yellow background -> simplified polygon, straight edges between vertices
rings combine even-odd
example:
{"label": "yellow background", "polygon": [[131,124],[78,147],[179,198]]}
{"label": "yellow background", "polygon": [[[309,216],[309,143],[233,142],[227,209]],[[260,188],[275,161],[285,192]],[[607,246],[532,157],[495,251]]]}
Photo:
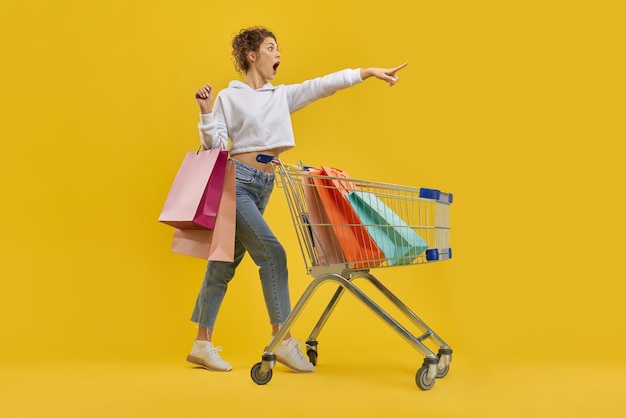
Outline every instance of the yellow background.
{"label": "yellow background", "polygon": [[[363,3],[354,1],[258,2],[61,0],[56,2],[5,2],[0,6],[1,64],[0,68],[0,182],[0,366],[19,376],[20,365],[135,364],[183,362],[196,331],[189,318],[204,271],[203,261],[169,253],[172,229],[155,221],[184,153],[198,148],[196,88],[209,81],[218,90],[237,77],[230,58],[230,37],[240,28],[262,23],[276,33],[283,58],[275,83],[292,83],[347,67],[392,66],[408,61],[395,88],[373,79],[309,106],[292,116],[298,147],[282,156],[285,162],[336,166],[359,178],[452,191],[453,260],[441,263],[373,271],[455,349],[454,367],[483,370],[482,386],[499,387],[506,368],[585,366],[584,377],[571,373],[584,386],[597,384],[596,367],[624,369],[626,358],[623,249],[624,117],[623,15],[615,2],[520,2],[480,1]],[[270,334],[255,267],[247,258],[232,284],[217,323],[215,341],[245,368],[258,361]],[[362,354],[362,365],[406,352],[406,344],[362,306],[346,297],[320,337],[338,359]],[[309,281],[281,191],[276,190],[267,217],[288,250],[294,303]],[[318,314],[316,301],[293,329],[304,340]],[[240,384],[250,383],[244,372]]]}

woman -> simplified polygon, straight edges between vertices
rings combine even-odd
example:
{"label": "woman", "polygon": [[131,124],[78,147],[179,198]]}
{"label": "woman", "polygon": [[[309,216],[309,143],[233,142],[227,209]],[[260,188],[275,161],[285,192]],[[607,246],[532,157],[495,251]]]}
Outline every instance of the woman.
{"label": "woman", "polygon": [[[273,86],[270,82],[276,76],[281,57],[275,35],[262,26],[240,30],[232,42],[236,70],[245,75],[244,81],[233,81],[217,95],[213,107],[214,89],[207,83],[196,92],[195,97],[201,111],[199,126],[202,147],[206,149],[221,147],[226,149],[230,138],[229,156],[236,166],[236,230],[234,263],[209,261],[204,280],[192,316],[192,321],[198,324],[198,334],[187,360],[210,370],[227,371],[233,369],[219,354],[220,348],[212,345],[212,338],[215,320],[229,283],[246,251],[258,267],[266,306],[274,336],[291,312],[286,256],[285,252],[262,216],[275,183],[272,166],[257,162],[256,158],[259,153],[276,156],[295,146],[290,114],[312,102],[359,83],[368,78],[372,77],[388,82],[392,87],[398,80],[395,74],[407,64],[390,69],[374,68],[348,69],[298,84]],[[288,333],[275,353],[277,360],[296,372],[313,372],[315,368],[304,355],[297,341]]]}

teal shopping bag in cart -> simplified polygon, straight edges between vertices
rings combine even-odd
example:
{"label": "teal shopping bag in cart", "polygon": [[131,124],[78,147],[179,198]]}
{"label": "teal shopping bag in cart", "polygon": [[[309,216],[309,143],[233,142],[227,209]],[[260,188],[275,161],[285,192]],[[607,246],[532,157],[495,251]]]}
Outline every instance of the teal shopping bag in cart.
{"label": "teal shopping bag in cart", "polygon": [[396,213],[383,202],[373,193],[355,190],[345,194],[348,200],[372,238],[385,255],[389,265],[400,265],[409,264],[428,248],[428,244]]}

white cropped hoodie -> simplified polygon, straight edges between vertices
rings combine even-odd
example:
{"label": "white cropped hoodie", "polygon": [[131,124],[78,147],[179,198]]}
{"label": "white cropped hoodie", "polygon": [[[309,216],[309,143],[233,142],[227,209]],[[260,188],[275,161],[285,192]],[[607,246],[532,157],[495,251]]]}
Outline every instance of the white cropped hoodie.
{"label": "white cropped hoodie", "polygon": [[295,147],[295,141],[290,114],[319,99],[334,94],[336,91],[350,87],[361,82],[360,69],[347,69],[324,76],[305,81],[301,83],[275,86],[268,82],[262,88],[255,90],[240,81],[231,81],[226,89],[222,90],[217,96],[211,113],[200,115],[199,128],[202,148],[207,149],[221,147],[227,150],[229,137],[231,141],[230,154],[234,155],[247,152],[260,152],[276,148],[289,149]]}

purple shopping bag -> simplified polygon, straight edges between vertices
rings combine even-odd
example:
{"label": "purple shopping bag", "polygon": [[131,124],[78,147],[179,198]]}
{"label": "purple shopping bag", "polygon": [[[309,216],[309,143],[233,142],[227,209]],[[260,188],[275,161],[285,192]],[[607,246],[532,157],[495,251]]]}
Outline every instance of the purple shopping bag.
{"label": "purple shopping bag", "polygon": [[158,220],[161,222],[182,230],[189,229],[214,229],[224,183],[224,179],[228,157],[228,151],[217,148],[209,150],[187,153],[182,163],[171,187]]}

